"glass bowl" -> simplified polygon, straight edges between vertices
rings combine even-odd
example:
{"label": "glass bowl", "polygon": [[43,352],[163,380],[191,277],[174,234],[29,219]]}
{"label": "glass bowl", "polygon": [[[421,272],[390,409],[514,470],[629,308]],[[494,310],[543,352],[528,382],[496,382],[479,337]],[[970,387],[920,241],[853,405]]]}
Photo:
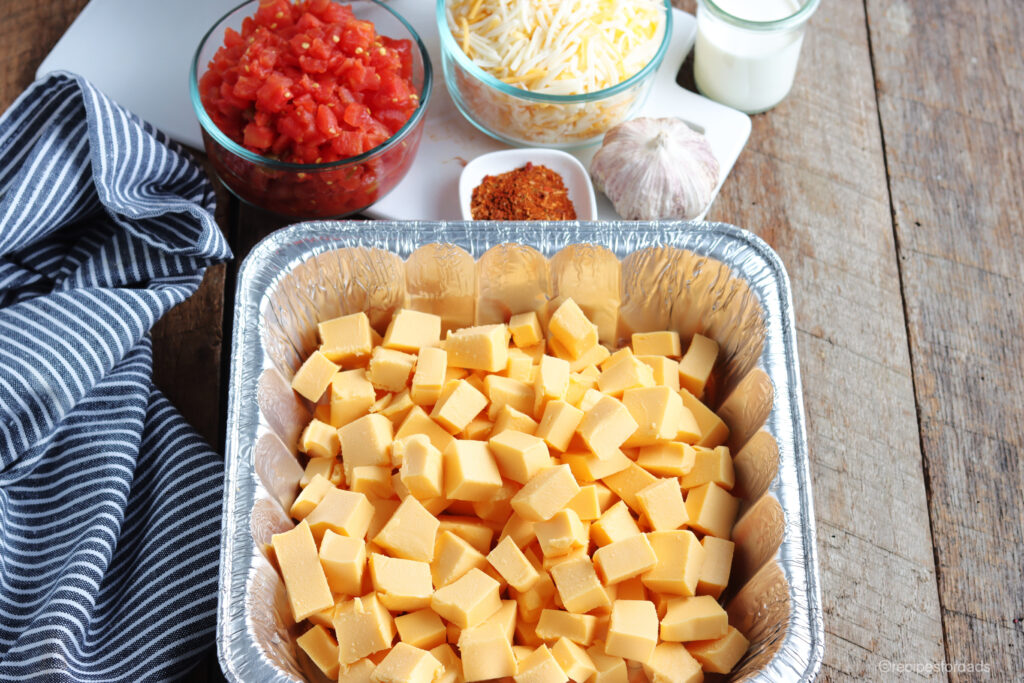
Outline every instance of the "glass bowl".
{"label": "glass bowl", "polygon": [[572,149],[599,142],[606,131],[634,115],[643,104],[666,53],[672,34],[672,0],[664,0],[664,22],[660,45],[650,62],[633,76],[613,86],[589,93],[574,95],[557,95],[531,92],[503,82],[476,65],[464,52],[449,29],[447,18],[447,0],[436,0],[436,20],[440,36],[442,68],[446,85],[455,104],[465,118],[486,134],[505,143],[520,146],[538,146],[561,149]]}
{"label": "glass bowl", "polygon": [[244,18],[254,16],[260,0],[252,0],[238,6],[223,17],[205,34],[194,56],[190,73],[190,91],[192,104],[201,126],[205,150],[212,167],[225,186],[239,199],[262,209],[287,216],[303,218],[343,217],[365,209],[387,194],[406,174],[418,149],[432,84],[432,68],[426,48],[417,33],[402,16],[378,0],[345,0],[358,19],[372,21],[379,34],[395,39],[408,39],[412,43],[413,85],[419,97],[419,104],[405,124],[391,137],[381,144],[359,155],[335,161],[316,164],[289,163],[258,154],[233,141],[216,126],[205,110],[200,98],[199,79],[223,41],[226,28],[240,29]]}

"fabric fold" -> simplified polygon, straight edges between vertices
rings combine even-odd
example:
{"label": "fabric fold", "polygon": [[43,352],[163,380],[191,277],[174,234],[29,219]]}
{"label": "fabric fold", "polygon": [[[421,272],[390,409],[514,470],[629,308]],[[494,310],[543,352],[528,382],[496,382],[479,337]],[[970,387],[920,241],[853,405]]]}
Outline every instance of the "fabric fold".
{"label": "fabric fold", "polygon": [[33,84],[0,118],[0,679],[79,681],[164,680],[182,675],[212,645],[215,617],[223,463],[152,384],[152,354],[148,332],[158,319],[197,290],[206,267],[232,255],[213,217],[214,197],[210,182],[180,147],[73,74],[54,73]]}

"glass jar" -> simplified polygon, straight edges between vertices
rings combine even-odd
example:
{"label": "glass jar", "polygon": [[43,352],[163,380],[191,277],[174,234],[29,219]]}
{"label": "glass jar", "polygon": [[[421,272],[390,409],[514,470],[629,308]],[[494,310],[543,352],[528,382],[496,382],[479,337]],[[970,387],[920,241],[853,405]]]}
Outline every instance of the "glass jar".
{"label": "glass jar", "polygon": [[821,0],[698,0],[697,31],[694,60],[695,82],[701,93],[713,100],[751,114],[762,112],[772,108],[785,98],[793,83],[806,24]]}

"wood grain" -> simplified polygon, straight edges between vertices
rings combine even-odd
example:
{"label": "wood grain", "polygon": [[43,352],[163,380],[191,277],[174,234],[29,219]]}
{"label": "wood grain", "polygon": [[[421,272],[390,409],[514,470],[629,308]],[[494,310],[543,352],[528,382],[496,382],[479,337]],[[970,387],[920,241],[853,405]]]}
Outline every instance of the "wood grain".
{"label": "wood grain", "polygon": [[779,107],[755,118],[750,140],[708,218],[738,224],[761,235],[780,253],[792,279],[811,463],[826,634],[824,680],[886,679],[887,662],[942,660],[943,640],[911,375],[863,4],[854,0],[824,2],[809,25],[794,89]]}
{"label": "wood grain", "polygon": [[[1014,0],[984,2],[868,1],[882,127],[885,143],[925,461],[946,646],[945,659],[951,665],[989,665],[993,680],[1020,680],[1024,666],[1024,469],[1020,456],[1024,446],[1024,336],[1024,268],[1024,226],[1022,220],[1024,161],[1024,6]],[[952,680],[976,680],[975,674],[953,672]]]}

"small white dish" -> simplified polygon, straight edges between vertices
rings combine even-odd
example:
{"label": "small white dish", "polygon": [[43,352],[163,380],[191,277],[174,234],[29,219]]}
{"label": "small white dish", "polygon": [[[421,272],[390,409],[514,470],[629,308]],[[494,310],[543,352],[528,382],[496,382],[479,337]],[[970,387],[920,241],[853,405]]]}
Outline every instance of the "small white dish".
{"label": "small white dish", "polygon": [[472,193],[486,175],[496,175],[517,169],[529,162],[549,168],[560,175],[568,191],[569,199],[573,204],[579,221],[598,220],[596,197],[588,172],[578,159],[570,154],[559,150],[540,148],[517,148],[491,152],[474,158],[462,170],[459,182],[459,192],[461,213],[464,220],[472,220],[471,203]]}

